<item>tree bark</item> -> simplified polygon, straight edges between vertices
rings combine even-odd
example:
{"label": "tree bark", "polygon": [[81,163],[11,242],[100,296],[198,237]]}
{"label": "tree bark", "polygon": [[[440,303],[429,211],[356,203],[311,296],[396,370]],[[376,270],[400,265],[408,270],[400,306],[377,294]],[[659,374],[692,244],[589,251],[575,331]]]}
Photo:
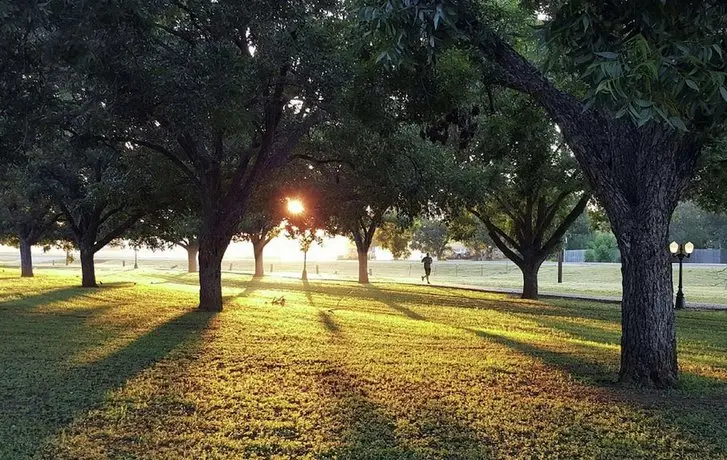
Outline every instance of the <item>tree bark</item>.
{"label": "tree bark", "polygon": [[255,266],[255,271],[253,276],[256,278],[260,278],[264,277],[264,261],[263,256],[264,248],[266,244],[264,239],[262,240],[252,240],[254,254]]}
{"label": "tree bark", "polygon": [[537,300],[538,298],[538,274],[542,261],[538,261],[530,262],[526,261],[520,268],[523,276],[523,288],[521,298]]}
{"label": "tree bark", "polygon": [[199,309],[206,311],[217,312],[222,311],[221,272],[221,263],[226,249],[229,244],[230,239],[216,233],[214,231],[202,232],[199,239],[199,269],[200,297]]}
{"label": "tree bark", "polygon": [[80,250],[80,254],[82,274],[82,287],[98,287],[95,275],[94,252],[91,248],[81,247]]}
{"label": "tree bark", "polygon": [[[655,122],[639,128],[631,124],[627,117],[615,120],[606,112],[587,110],[580,100],[555,88],[542,73],[507,44],[493,34],[488,34],[488,40],[480,43],[480,50],[503,68],[501,79],[506,86],[531,95],[551,116],[561,129],[565,138],[609,217],[621,251],[623,284],[622,320],[621,381],[644,386],[669,387],[676,385],[678,373],[670,265],[666,253],[666,247],[669,221],[677,202],[693,175],[702,147],[699,134],[685,134]],[[473,30],[483,27],[474,21]]]}
{"label": "tree bark", "polygon": [[20,238],[19,241],[20,256],[21,262],[21,277],[34,277],[33,270],[31,248],[32,246],[29,241],[25,238]]}
{"label": "tree bark", "polygon": [[199,242],[190,242],[185,248],[187,252],[188,260],[188,273],[193,273],[198,271],[198,266]]}
{"label": "tree bark", "polygon": [[619,375],[622,382],[643,386],[654,386],[660,388],[674,387],[677,383],[678,371],[671,262],[668,250],[668,235],[670,219],[678,200],[678,194],[663,184],[652,183],[649,192],[641,194],[633,207],[624,209],[610,207],[609,214],[621,253],[623,294],[622,311],[621,367]]}
{"label": "tree bark", "polygon": [[369,284],[368,267],[368,251],[358,250],[358,283],[363,284]]}

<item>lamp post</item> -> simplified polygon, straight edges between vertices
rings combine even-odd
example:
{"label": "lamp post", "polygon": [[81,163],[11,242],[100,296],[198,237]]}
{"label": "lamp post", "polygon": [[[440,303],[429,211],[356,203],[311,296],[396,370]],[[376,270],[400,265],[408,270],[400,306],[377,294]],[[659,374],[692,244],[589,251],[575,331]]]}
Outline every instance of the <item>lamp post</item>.
{"label": "lamp post", "polygon": [[565,235],[564,238],[561,249],[559,251],[557,257],[557,282],[562,284],[563,280],[563,265],[567,243],[567,235]]}
{"label": "lamp post", "polygon": [[683,280],[682,272],[683,261],[684,257],[689,258],[694,249],[694,245],[690,242],[684,244],[680,244],[675,241],[669,244],[669,249],[673,257],[677,257],[679,260],[679,276],[678,289],[676,297],[675,306],[676,309],[683,309],[685,305],[684,301],[683,286],[682,282]]}

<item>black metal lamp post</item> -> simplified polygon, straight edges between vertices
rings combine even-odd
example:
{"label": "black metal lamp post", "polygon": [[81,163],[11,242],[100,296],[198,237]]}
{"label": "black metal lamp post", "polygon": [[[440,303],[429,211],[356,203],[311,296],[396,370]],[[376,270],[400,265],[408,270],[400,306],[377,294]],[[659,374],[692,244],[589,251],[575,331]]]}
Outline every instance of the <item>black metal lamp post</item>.
{"label": "black metal lamp post", "polygon": [[684,244],[680,244],[676,242],[672,242],[669,247],[671,254],[679,259],[679,278],[678,289],[676,297],[675,309],[684,309],[684,296],[682,288],[682,271],[683,258],[689,258],[694,249],[694,245],[690,242]]}

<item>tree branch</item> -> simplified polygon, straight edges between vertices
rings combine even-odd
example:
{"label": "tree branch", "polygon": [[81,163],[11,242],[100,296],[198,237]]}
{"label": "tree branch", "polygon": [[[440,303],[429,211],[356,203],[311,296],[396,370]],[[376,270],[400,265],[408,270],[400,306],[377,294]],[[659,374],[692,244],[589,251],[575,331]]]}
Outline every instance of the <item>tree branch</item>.
{"label": "tree branch", "polygon": [[566,217],[560,225],[554,232],[543,247],[543,251],[548,254],[554,249],[568,229],[584,210],[587,204],[590,199],[590,195],[585,192],[576,205]]}
{"label": "tree branch", "polygon": [[521,252],[521,245],[517,243],[514,239],[501,229],[493,224],[489,219],[485,217],[475,209],[471,207],[470,212],[480,219],[480,220],[487,228],[491,233],[495,233],[501,237],[505,241],[514,249]]}
{"label": "tree branch", "polygon": [[98,239],[92,247],[92,251],[95,253],[111,242],[113,240],[121,236],[124,232],[130,228],[142,217],[148,213],[145,211],[138,211],[130,216],[113,230],[109,232],[102,238]]}
{"label": "tree branch", "polygon": [[505,232],[500,229],[487,219],[485,219],[473,210],[471,210],[482,222],[487,229],[490,236],[495,244],[503,253],[507,258],[511,260],[520,267],[524,264],[524,258],[517,254],[506,245],[502,237],[508,238]]}

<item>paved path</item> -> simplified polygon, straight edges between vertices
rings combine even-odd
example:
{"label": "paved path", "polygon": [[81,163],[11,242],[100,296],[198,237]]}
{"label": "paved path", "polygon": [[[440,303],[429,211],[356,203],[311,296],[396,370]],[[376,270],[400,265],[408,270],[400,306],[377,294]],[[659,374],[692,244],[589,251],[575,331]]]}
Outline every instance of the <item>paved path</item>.
{"label": "paved path", "polygon": [[[601,302],[617,304],[621,304],[621,297],[599,296],[595,296],[580,294],[560,293],[541,291],[538,296],[542,299],[548,298],[561,299],[566,299]],[[430,286],[445,288],[450,288],[474,291],[514,295],[519,297],[522,291],[518,289],[506,288],[490,288],[476,285],[440,283],[434,283]],[[686,309],[693,310],[727,310],[727,304],[691,303],[687,301],[686,305]],[[356,281],[348,278],[328,277],[324,275],[309,275],[311,280],[348,281]],[[374,280],[374,281],[397,284],[420,285],[423,283],[405,281],[398,281],[391,279]],[[272,275],[285,278],[298,278],[301,276],[297,273],[283,273],[279,272]]]}
{"label": "paved path", "polygon": [[[593,296],[579,294],[559,293],[547,292],[539,292],[539,298],[557,298],[579,300],[621,304],[621,297]],[[517,289],[499,288],[489,288],[471,285],[457,284],[451,284],[433,283],[431,286],[447,288],[454,288],[475,291],[515,295],[519,296],[522,291]],[[727,310],[727,304],[718,304],[694,303],[686,302],[686,309],[695,310]],[[418,283],[407,283],[410,284],[420,284]]]}

